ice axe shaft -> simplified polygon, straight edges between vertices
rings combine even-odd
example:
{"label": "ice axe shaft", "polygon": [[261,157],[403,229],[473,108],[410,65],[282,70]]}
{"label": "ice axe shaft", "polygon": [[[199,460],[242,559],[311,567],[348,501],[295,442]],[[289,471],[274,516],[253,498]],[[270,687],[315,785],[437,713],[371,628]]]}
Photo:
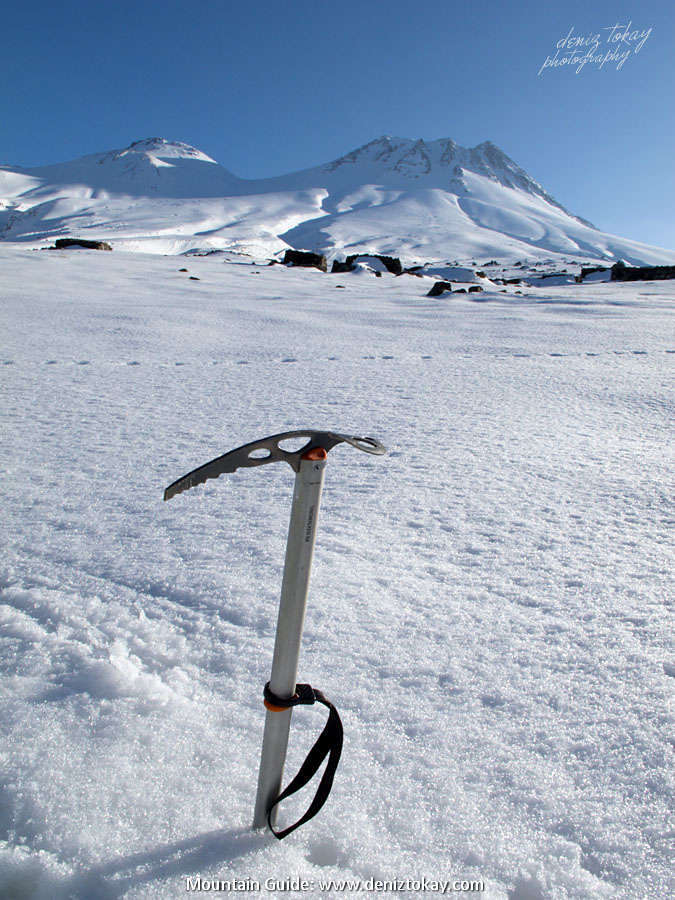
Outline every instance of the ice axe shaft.
{"label": "ice axe shaft", "polygon": [[[301,460],[299,469],[296,475],[290,520],[270,682],[271,693],[282,698],[291,698],[295,692],[299,655],[306,607],[326,460],[326,451],[320,448],[308,452]],[[266,827],[268,811],[274,800],[280,794],[292,713],[292,707],[282,710],[267,710],[266,715],[253,824],[254,829]],[[275,825],[277,809],[273,808],[270,816],[271,824]]]}

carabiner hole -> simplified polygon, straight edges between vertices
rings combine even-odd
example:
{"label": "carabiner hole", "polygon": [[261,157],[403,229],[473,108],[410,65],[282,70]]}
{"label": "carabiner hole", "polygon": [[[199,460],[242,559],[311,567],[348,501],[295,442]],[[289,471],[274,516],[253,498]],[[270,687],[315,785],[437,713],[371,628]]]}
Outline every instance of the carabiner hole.
{"label": "carabiner hole", "polygon": [[278,448],[288,453],[295,453],[307,445],[308,441],[308,436],[298,437],[287,438],[280,441],[277,443]]}
{"label": "carabiner hole", "polygon": [[248,458],[253,459],[267,459],[272,455],[270,450],[267,448],[258,448],[251,450],[248,454]]}

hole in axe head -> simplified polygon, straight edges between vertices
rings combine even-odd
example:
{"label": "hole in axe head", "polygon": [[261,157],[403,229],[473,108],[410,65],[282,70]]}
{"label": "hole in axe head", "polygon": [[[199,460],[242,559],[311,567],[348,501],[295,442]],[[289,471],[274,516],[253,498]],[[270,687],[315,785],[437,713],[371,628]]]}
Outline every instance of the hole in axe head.
{"label": "hole in axe head", "polygon": [[304,447],[308,442],[308,437],[306,436],[301,437],[287,438],[278,442],[278,447],[288,453],[295,453]]}
{"label": "hole in axe head", "polygon": [[250,451],[248,457],[252,459],[268,459],[271,455],[271,451],[266,448],[258,448]]}

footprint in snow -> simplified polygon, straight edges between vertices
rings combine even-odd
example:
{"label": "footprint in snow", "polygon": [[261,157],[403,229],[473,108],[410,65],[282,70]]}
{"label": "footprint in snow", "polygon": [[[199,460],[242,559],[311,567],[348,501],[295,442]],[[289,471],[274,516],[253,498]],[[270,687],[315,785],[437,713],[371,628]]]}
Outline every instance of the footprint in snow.
{"label": "footprint in snow", "polygon": [[503,706],[506,704],[506,700],[501,695],[495,694],[484,694],[479,698],[483,706],[489,708],[498,708]]}
{"label": "footprint in snow", "polygon": [[312,865],[323,867],[340,867],[345,865],[348,860],[347,854],[338,845],[336,841],[331,838],[325,838],[314,841],[309,847],[307,859]]}
{"label": "footprint in snow", "polygon": [[293,358],[289,357],[290,358],[284,358],[282,361],[282,363],[293,363],[297,362],[297,358]]}

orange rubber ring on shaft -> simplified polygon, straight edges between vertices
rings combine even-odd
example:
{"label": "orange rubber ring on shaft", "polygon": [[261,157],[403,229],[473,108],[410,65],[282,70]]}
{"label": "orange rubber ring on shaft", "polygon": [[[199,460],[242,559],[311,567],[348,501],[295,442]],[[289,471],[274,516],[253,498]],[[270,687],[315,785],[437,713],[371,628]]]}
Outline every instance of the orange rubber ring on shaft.
{"label": "orange rubber ring on shaft", "polygon": [[311,449],[304,454],[303,453],[302,459],[311,460],[325,460],[327,457],[327,451],[324,448],[318,447]]}

